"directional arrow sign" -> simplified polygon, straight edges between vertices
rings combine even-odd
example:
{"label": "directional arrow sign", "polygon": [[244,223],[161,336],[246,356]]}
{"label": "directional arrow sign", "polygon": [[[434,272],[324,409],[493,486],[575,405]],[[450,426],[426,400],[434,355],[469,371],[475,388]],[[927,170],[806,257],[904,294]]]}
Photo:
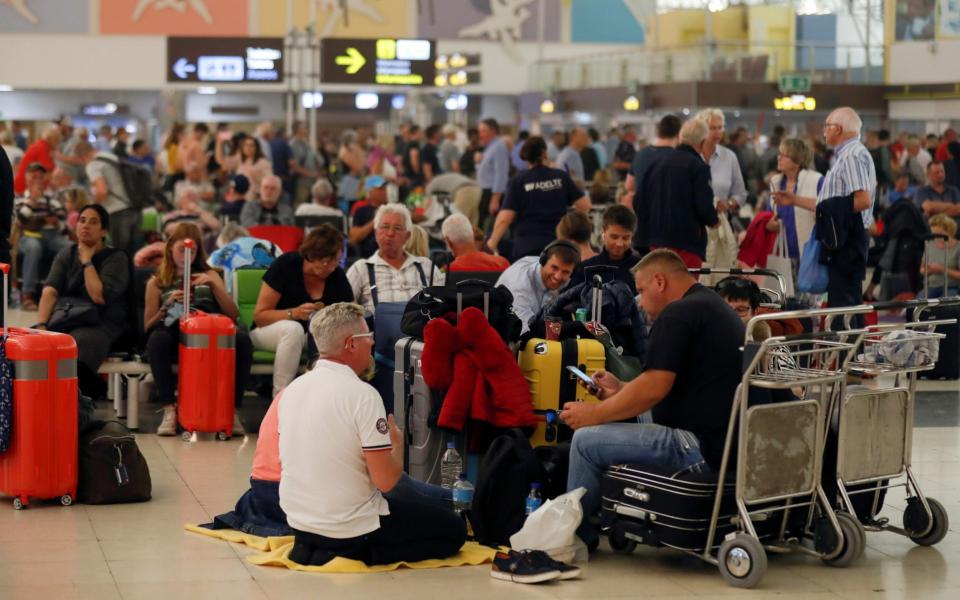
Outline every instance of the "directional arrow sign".
{"label": "directional arrow sign", "polygon": [[336,64],[340,66],[346,66],[345,73],[352,75],[358,72],[366,63],[365,57],[354,47],[348,47],[346,50],[346,55],[337,56],[335,60]]}
{"label": "directional arrow sign", "polygon": [[174,63],[173,68],[174,73],[181,79],[188,79],[188,74],[196,71],[196,66],[189,64],[189,61],[185,58],[181,57]]}

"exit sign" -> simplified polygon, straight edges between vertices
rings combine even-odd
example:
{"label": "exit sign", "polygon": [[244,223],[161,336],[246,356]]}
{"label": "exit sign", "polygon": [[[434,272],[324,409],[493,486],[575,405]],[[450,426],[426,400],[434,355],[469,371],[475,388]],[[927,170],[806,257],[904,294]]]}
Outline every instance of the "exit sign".
{"label": "exit sign", "polygon": [[811,79],[809,75],[788,74],[779,76],[779,87],[780,91],[786,94],[810,92],[811,88]]}

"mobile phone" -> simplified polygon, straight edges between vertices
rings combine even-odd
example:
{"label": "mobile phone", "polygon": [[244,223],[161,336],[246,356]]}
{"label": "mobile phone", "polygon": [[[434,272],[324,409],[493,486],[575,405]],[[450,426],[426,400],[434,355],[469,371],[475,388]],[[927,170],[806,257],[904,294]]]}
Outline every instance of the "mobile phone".
{"label": "mobile phone", "polygon": [[588,385],[593,388],[597,387],[596,386],[591,377],[590,377],[576,366],[569,365],[565,368],[571,373]]}

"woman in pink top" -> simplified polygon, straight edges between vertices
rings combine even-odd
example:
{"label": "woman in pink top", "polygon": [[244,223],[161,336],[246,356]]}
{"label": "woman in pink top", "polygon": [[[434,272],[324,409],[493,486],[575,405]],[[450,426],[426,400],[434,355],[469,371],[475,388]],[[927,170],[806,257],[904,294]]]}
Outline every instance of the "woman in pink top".
{"label": "woman in pink top", "polygon": [[213,522],[203,526],[212,529],[233,529],[264,537],[293,535],[292,531],[287,524],[286,515],[279,505],[279,484],[281,476],[281,467],[279,449],[278,418],[278,408],[282,392],[272,402],[261,424],[250,477],[251,488],[243,494],[237,502],[233,511],[215,517]]}
{"label": "woman in pink top", "polygon": [[271,162],[264,157],[263,152],[257,139],[251,136],[242,136],[238,134],[235,138],[234,146],[229,156],[224,156],[224,140],[218,139],[215,148],[215,159],[224,169],[232,175],[239,174],[244,175],[251,182],[245,200],[250,201],[255,198],[255,192],[259,190],[261,179],[273,174]]}

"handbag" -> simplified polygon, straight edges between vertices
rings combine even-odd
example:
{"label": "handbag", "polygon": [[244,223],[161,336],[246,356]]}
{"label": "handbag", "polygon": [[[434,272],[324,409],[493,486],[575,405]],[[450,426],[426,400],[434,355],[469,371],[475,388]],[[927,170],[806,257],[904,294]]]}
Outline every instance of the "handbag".
{"label": "handbag", "polygon": [[66,333],[81,327],[96,326],[100,324],[100,316],[99,307],[88,299],[80,297],[62,297],[57,300],[54,310],[47,323],[47,330]]}
{"label": "handbag", "polygon": [[793,273],[793,266],[792,261],[789,256],[789,252],[785,227],[781,227],[772,251],[767,257],[766,268],[777,272],[783,277],[784,285],[784,292],[787,298],[795,295]]}
{"label": "handbag", "polygon": [[821,294],[827,291],[829,280],[828,267],[820,263],[820,256],[823,250],[822,245],[817,236],[815,226],[810,238],[806,244],[801,258],[796,285],[797,291],[804,293]]}

